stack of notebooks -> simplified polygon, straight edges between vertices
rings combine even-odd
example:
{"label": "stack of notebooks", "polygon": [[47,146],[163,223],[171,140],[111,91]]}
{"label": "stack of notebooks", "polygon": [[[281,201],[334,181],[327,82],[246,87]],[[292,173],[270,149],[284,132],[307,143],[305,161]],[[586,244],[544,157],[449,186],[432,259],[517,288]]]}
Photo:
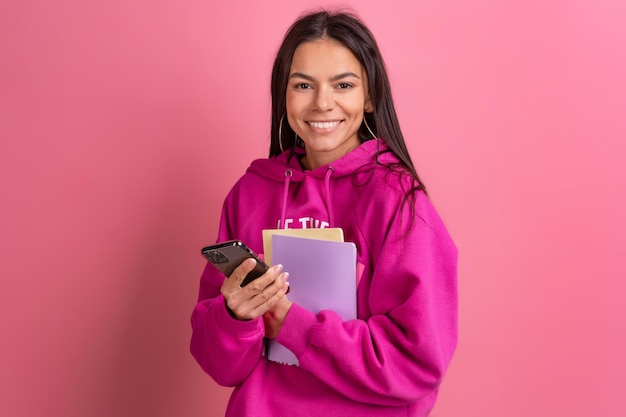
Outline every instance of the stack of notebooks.
{"label": "stack of notebooks", "polygon": [[[264,250],[265,260],[268,265],[283,264],[283,270],[289,273],[290,292],[288,297],[293,302],[317,314],[322,310],[332,310],[345,320],[356,319],[356,246],[352,243],[343,241],[343,231],[339,228],[329,228],[325,229],[272,229],[263,231]],[[269,340],[267,354],[268,360],[290,365],[298,365],[298,360],[292,352],[274,340]]]}

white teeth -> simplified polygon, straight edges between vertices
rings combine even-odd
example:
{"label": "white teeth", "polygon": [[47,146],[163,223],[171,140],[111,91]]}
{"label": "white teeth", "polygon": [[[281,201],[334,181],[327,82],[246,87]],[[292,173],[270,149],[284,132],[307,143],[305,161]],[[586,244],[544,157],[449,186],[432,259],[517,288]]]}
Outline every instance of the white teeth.
{"label": "white teeth", "polygon": [[310,126],[314,128],[327,129],[337,126],[339,123],[339,121],[335,121],[331,122],[309,122]]}

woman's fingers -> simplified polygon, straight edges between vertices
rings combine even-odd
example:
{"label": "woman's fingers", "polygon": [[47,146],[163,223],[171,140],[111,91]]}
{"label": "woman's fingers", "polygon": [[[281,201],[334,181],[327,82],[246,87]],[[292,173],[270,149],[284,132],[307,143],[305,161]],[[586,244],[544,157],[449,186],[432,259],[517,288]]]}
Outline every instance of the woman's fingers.
{"label": "woman's fingers", "polygon": [[229,278],[230,283],[232,288],[240,287],[247,274],[253,270],[256,265],[256,261],[252,258],[248,258],[241,263],[233,272]]}
{"label": "woman's fingers", "polygon": [[246,306],[241,311],[246,319],[253,319],[261,316],[275,305],[286,293],[288,289],[288,285],[287,281],[288,277],[288,273],[282,273],[270,284],[257,293],[253,292],[247,303],[243,304]]}
{"label": "woman's fingers", "polygon": [[253,311],[254,312],[260,311],[259,317],[275,305],[277,301],[285,295],[289,287],[287,281],[289,274],[285,272],[280,274],[274,282],[265,288],[250,300],[257,304]]}
{"label": "woman's fingers", "polygon": [[243,262],[233,273],[230,278],[224,281],[221,291],[226,300],[227,305],[236,318],[244,320],[249,319],[253,319],[261,316],[276,303],[279,299],[285,295],[288,289],[288,285],[286,281],[288,277],[288,273],[281,273],[282,269],[282,265],[276,265],[270,268],[265,274],[243,287],[240,286],[248,272],[254,268],[255,262],[252,258]]}

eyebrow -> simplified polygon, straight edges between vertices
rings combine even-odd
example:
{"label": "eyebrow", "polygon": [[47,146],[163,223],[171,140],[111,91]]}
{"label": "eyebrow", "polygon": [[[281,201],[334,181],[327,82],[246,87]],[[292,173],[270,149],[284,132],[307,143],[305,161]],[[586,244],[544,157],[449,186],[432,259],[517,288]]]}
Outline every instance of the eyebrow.
{"label": "eyebrow", "polygon": [[[336,81],[345,78],[353,77],[359,79],[361,78],[356,74],[352,72],[345,72],[334,76],[330,78],[330,81]],[[310,81],[317,81],[311,76],[303,73],[297,72],[296,72],[289,75],[289,79],[296,78],[301,78]]]}

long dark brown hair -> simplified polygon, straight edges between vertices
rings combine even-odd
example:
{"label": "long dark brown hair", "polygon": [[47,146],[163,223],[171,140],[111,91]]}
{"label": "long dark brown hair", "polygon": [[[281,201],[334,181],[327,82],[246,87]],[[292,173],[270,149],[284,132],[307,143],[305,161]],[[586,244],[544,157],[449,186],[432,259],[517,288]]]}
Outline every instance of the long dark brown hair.
{"label": "long dark brown hair", "polygon": [[[366,71],[368,83],[368,91],[373,107],[373,112],[364,114],[364,119],[375,134],[386,142],[391,151],[401,160],[399,164],[386,166],[393,170],[405,170],[415,179],[413,188],[407,190],[407,197],[412,196],[418,190],[426,191],[425,186],[418,176],[407,149],[398,121],[392,98],[390,85],[383,59],[375,39],[370,31],[355,15],[345,12],[332,12],[324,10],[300,16],[288,30],[285,35],[274,62],[271,83],[272,110],[271,119],[271,137],[269,157],[282,153],[281,146],[285,150],[295,147],[296,136],[286,119],[286,93],[292,60],[296,49],[300,44],[324,38],[335,40],[350,50]],[[374,139],[366,127],[364,122],[359,131],[360,142]]]}

